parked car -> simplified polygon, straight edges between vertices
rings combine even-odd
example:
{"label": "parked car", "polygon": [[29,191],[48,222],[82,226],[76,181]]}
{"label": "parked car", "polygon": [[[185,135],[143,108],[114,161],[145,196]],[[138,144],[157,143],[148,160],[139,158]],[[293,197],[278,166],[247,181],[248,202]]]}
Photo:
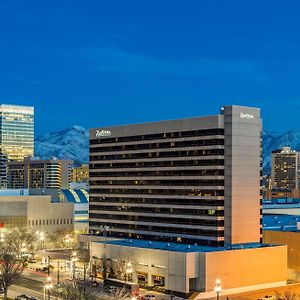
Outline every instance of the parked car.
{"label": "parked car", "polygon": [[90,281],[90,286],[93,287],[98,287],[99,283],[96,281]]}
{"label": "parked car", "polygon": [[48,272],[48,267],[46,266],[47,267],[40,268],[36,268],[36,271],[43,272]]}
{"label": "parked car", "polygon": [[276,300],[276,297],[273,295],[267,295],[265,296],[257,299],[260,300]]}
{"label": "parked car", "polygon": [[142,295],[142,300],[156,300],[156,296],[152,294],[147,294],[143,296]]}
{"label": "parked car", "polygon": [[14,299],[17,300],[28,300],[29,297],[27,295],[23,294],[19,295]]}
{"label": "parked car", "polygon": [[34,257],[30,257],[28,260],[28,263],[36,263],[36,259]]}

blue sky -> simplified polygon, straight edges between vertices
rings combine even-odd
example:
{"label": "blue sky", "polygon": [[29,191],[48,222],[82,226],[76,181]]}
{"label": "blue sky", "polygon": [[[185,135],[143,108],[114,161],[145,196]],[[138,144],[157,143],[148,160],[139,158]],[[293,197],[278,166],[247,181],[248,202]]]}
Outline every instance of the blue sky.
{"label": "blue sky", "polygon": [[40,134],[76,125],[91,127],[179,118],[218,113],[221,105],[236,104],[262,107],[265,129],[283,131],[300,127],[299,115],[300,107],[300,34],[299,1],[220,1],[209,0],[181,1],[172,0],[156,1],[118,1],[84,0],[20,1],[0,1],[0,102],[5,103],[34,105],[36,109],[36,133]]}

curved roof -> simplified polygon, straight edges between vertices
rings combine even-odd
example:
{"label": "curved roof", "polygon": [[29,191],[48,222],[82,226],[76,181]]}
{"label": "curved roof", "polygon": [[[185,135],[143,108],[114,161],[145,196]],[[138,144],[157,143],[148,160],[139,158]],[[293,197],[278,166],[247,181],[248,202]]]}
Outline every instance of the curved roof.
{"label": "curved roof", "polygon": [[89,203],[89,195],[86,189],[62,189],[61,191],[64,197],[64,201],[74,203]]}

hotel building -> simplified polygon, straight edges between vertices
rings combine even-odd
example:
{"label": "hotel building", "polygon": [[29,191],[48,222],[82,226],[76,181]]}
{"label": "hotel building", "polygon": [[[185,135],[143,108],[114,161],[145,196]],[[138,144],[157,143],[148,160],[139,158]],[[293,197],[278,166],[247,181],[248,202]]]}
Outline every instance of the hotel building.
{"label": "hotel building", "polygon": [[0,188],[4,188],[7,187],[6,172],[6,163],[9,161],[22,161],[26,157],[33,156],[34,152],[34,107],[0,104],[0,127],[1,131],[0,136]]}
{"label": "hotel building", "polygon": [[219,115],[197,118],[158,122],[91,130],[90,137],[90,229],[97,231],[98,227],[105,225],[110,226],[110,235],[115,237],[151,239],[174,242],[195,243],[200,245],[219,246],[252,242],[259,242],[261,237],[260,173],[261,167],[261,121],[258,109],[230,106],[222,109]]}
{"label": "hotel building", "polygon": [[47,160],[42,160],[38,158],[27,157],[22,162],[16,161],[8,162],[7,168],[8,170],[8,188],[13,189],[58,189],[65,189],[69,188],[71,173],[71,167],[74,161],[68,160],[60,160],[55,158]]}
{"label": "hotel building", "polygon": [[[186,295],[196,291],[210,293],[217,277],[223,279],[223,288],[231,293],[284,284],[286,277],[286,247],[270,247],[261,244],[262,231],[261,218],[261,135],[262,123],[259,109],[239,106],[225,106],[217,115],[195,118],[102,128],[90,129],[90,206],[89,217],[90,237],[94,242],[91,246],[92,255],[100,257],[105,256],[113,260],[128,255],[136,264],[137,280],[150,286],[157,285],[163,286],[168,290]],[[109,240],[96,242],[97,237],[103,236],[103,228],[108,228],[105,232]],[[262,275],[264,268],[268,268],[268,274]]]}
{"label": "hotel building", "polygon": [[89,180],[89,165],[87,164],[83,164],[77,167],[73,167],[72,170],[72,182],[80,183],[83,182],[88,182]]}
{"label": "hotel building", "polygon": [[272,176],[271,181],[273,189],[288,190],[299,189],[299,181],[300,159],[300,153],[294,150],[289,147],[284,147],[277,150],[272,151]]}

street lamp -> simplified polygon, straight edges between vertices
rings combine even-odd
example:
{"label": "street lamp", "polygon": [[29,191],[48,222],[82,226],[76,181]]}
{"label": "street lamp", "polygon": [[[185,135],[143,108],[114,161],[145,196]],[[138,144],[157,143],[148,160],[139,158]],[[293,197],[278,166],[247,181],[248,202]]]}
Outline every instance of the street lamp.
{"label": "street lamp", "polygon": [[131,281],[131,276],[133,272],[133,268],[131,262],[128,262],[126,266],[126,281]]}
{"label": "street lamp", "polygon": [[36,235],[38,236],[38,240],[40,241],[41,249],[42,251],[44,247],[44,241],[45,237],[44,232],[36,231]]}
{"label": "street lamp", "polygon": [[50,292],[53,287],[52,280],[52,279],[49,275],[47,278],[47,281],[45,285],[45,293],[46,295],[48,300],[52,299],[51,298]]}
{"label": "street lamp", "polygon": [[107,232],[110,228],[109,226],[105,225],[104,226],[100,226],[100,230],[103,232],[104,242],[104,248],[106,248],[106,244]]}
{"label": "street lamp", "polygon": [[2,244],[5,240],[5,236],[3,232],[1,232],[0,235],[0,241]]}
{"label": "street lamp", "polygon": [[217,296],[217,300],[221,299],[220,298],[220,294],[222,290],[221,283],[220,279],[217,279],[216,282],[216,286],[215,284],[214,291],[216,292]]}
{"label": "street lamp", "polygon": [[71,246],[74,239],[68,234],[65,236],[65,240],[64,241],[67,247],[67,248]]}
{"label": "street lamp", "polygon": [[71,259],[73,263],[73,281],[75,278],[76,264],[77,260],[78,262],[77,252],[75,251],[73,251],[72,255],[72,259]]}
{"label": "street lamp", "polygon": [[21,252],[21,260],[22,258],[26,252],[27,250],[26,245],[27,244],[23,242],[21,246],[22,246],[20,250]]}

